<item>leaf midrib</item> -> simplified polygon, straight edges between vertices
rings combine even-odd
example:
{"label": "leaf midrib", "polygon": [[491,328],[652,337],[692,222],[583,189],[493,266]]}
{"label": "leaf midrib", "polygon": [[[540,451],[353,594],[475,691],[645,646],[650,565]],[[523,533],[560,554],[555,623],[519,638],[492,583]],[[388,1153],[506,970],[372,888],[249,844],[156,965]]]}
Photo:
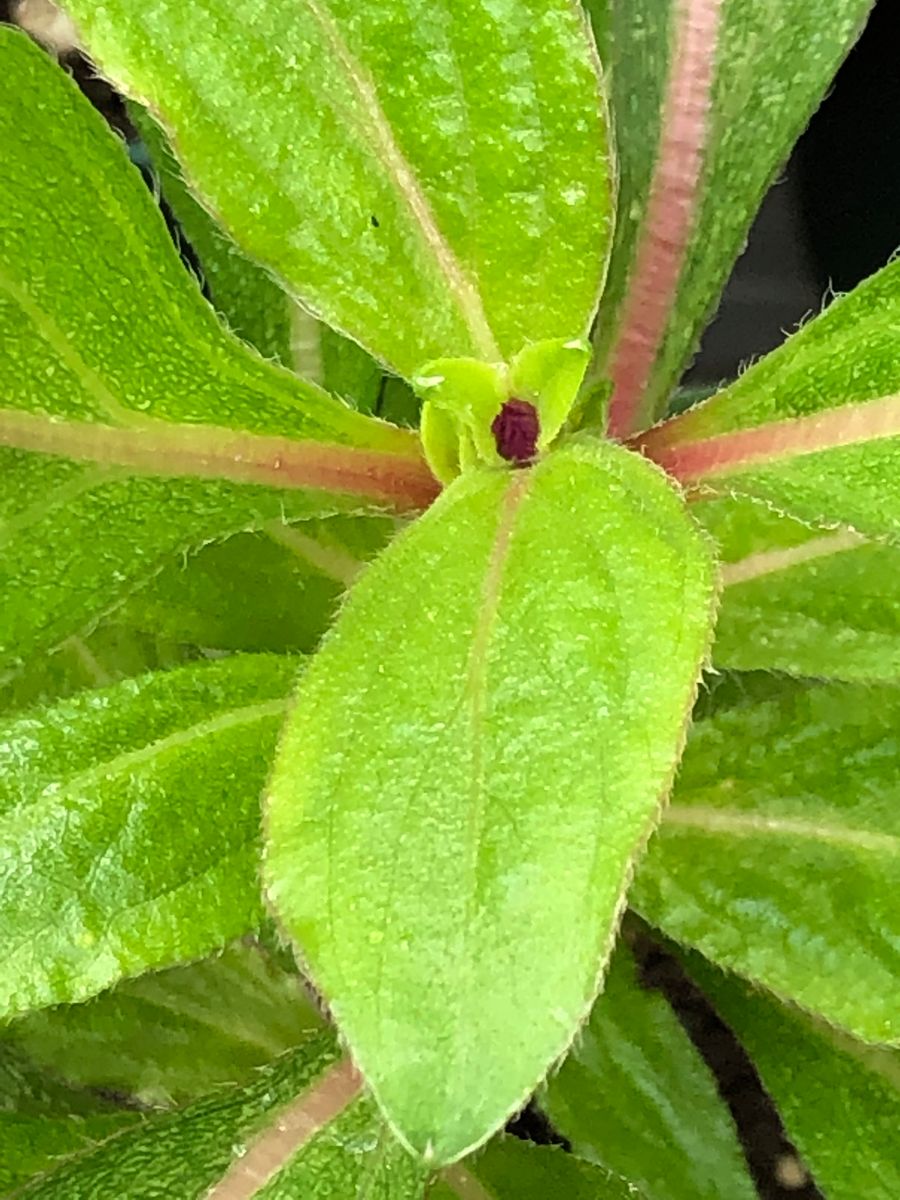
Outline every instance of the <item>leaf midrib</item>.
{"label": "leaf midrib", "polygon": [[726,834],[738,837],[770,837],[793,836],[807,840],[817,841],[844,849],[859,849],[900,859],[900,837],[889,833],[855,829],[836,824],[781,815],[767,816],[762,814],[719,809],[702,805],[690,805],[673,803],[665,813],[662,824],[662,832],[671,827],[692,828],[707,834]]}
{"label": "leaf midrib", "polygon": [[37,806],[55,806],[94,784],[112,779],[161,758],[168,753],[182,749],[201,739],[284,714],[290,700],[286,697],[228,710],[152,741],[136,749],[122,752],[68,777],[60,787],[54,789],[52,779],[49,783],[42,781],[31,786],[36,789],[18,796],[17,801],[1,815],[4,820],[23,813],[30,822]]}

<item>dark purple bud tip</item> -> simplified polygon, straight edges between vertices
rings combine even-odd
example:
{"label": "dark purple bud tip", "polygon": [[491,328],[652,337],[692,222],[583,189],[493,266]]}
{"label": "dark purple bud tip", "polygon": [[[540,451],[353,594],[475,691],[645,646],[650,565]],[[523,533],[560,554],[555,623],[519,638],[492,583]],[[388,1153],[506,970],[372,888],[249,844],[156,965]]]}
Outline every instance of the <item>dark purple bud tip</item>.
{"label": "dark purple bud tip", "polygon": [[510,399],[504,403],[500,411],[492,422],[491,431],[494,436],[498,453],[502,458],[519,466],[528,465],[536,456],[540,426],[538,414],[534,406],[529,402],[516,399]]}

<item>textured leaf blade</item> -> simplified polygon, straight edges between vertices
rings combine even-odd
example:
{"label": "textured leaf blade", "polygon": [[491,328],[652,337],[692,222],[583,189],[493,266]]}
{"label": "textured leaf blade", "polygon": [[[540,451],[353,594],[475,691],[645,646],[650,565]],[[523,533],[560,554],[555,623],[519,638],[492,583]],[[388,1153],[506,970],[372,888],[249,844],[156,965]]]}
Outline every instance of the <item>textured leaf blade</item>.
{"label": "textured leaf blade", "polygon": [[435,490],[412,436],[354,412],[326,393],[261,360],[225,331],[180,262],[157,209],[122,146],[66,75],[23,35],[4,26],[0,31],[0,130],[5,166],[0,179],[5,251],[0,270],[0,325],[4,329],[3,404],[0,410],[0,519],[2,526],[0,668],[55,645],[95,620],[177,551],[276,519],[395,507],[390,496],[402,475],[425,483],[424,504]]}
{"label": "textured leaf blade", "polygon": [[717,666],[742,670],[773,670],[799,676],[823,677],[851,681],[896,681],[900,675],[900,598],[893,583],[900,570],[900,551],[894,545],[866,541],[851,530],[817,530],[751,500],[730,497],[694,504],[692,512],[717,539],[723,561],[723,587],[712,657]]}
{"label": "textured leaf blade", "polygon": [[279,968],[253,944],[235,944],[216,957],[130,980],[84,1004],[63,1006],[26,1015],[11,1026],[7,1037],[36,1063],[72,1084],[104,1093],[126,1094],[149,1106],[183,1104],[223,1085],[248,1082],[256,1069],[301,1043],[321,1023],[297,976]]}
{"label": "textured leaf blade", "polygon": [[894,262],[839,300],[721,393],[637,439],[642,450],[685,483],[701,488],[704,494],[735,494],[758,499],[800,520],[821,525],[845,525],[873,538],[900,537],[897,479],[900,460],[900,359],[897,354],[897,324],[900,311],[900,264]]}
{"label": "textured leaf blade", "polygon": [[298,663],[262,655],[207,663],[124,683],[3,722],[0,740],[0,862],[4,881],[0,894],[0,1012],[7,1016],[50,1004],[85,999],[125,977],[206,954],[254,928],[261,916],[257,872],[259,820],[258,798]]}
{"label": "textured leaf blade", "polygon": [[162,130],[144,110],[135,105],[131,107],[131,113],[149,153],[149,163],[159,182],[163,198],[169,206],[197,257],[211,303],[236,335],[256,348],[264,358],[276,360],[288,367],[295,365],[292,350],[292,303],[282,289],[261,267],[244,256],[217,225],[212,217],[193,196],[185,183]]}
{"label": "textured leaf blade", "polygon": [[51,1074],[43,1073],[14,1046],[0,1044],[0,1187],[5,1195],[70,1155],[84,1152],[95,1141],[101,1140],[139,1119],[136,1113],[125,1111],[82,1090],[64,1085]]}
{"label": "textured leaf blade", "polygon": [[[475,472],[458,480],[427,515],[393,543],[361,578],[319,655],[286,730],[269,792],[266,881],[275,910],[301,950],[389,1118],[413,1147],[438,1162],[452,1160],[480,1142],[524,1099],[567,1044],[593,997],[599,969],[608,952],[629,869],[666,791],[708,635],[713,574],[707,550],[665,481],[620,447],[578,441],[527,471]],[[657,664],[664,655],[673,671],[660,681]]]}
{"label": "textured leaf blade", "polygon": [[730,1115],[719,1095],[713,1075],[694,1048],[665,998],[639,985],[634,958],[620,943],[589,1021],[559,1072],[549,1080],[541,1099],[555,1128],[570,1140],[574,1152],[632,1180],[656,1200],[717,1200],[724,1196],[752,1200],[756,1196]]}
{"label": "textured leaf blade", "polygon": [[815,108],[871,8],[871,0],[789,0],[774,7],[766,0],[587,0],[609,58],[617,145],[622,146],[621,207],[631,201],[617,237],[610,289],[601,306],[597,332],[615,388],[610,411],[611,430],[619,437],[652,424],[662,413],[712,311],[765,192]]}
{"label": "textured leaf blade", "polygon": [[610,212],[607,135],[596,67],[581,13],[567,0],[519,0],[488,9],[474,0],[444,0],[426,7],[412,0],[367,3],[364,15],[346,0],[277,0],[239,14],[219,0],[192,0],[175,8],[123,0],[102,6],[74,0],[68,6],[94,58],[129,94],[148,101],[170,131],[185,170],[225,226],[253,258],[270,266],[313,311],[408,377],[423,362],[444,356],[508,359],[528,341],[583,335],[592,319],[604,266]]}
{"label": "textured leaf blade", "polygon": [[900,1056],[896,1050],[867,1046],[732,977],[714,971],[691,955],[686,962],[718,1009],[749,1052],[794,1141],[828,1200],[855,1200],[862,1195],[877,1200],[891,1200],[900,1190]]}
{"label": "textured leaf blade", "polygon": [[[258,1073],[252,1083],[240,1088],[223,1088],[185,1108],[148,1117],[137,1128],[127,1129],[88,1152],[64,1162],[22,1190],[22,1196],[34,1200],[92,1200],[99,1195],[120,1196],[135,1200],[153,1200],[162,1195],[178,1196],[180,1200],[219,1200],[218,1186],[244,1152],[251,1153],[255,1141],[264,1137],[271,1126],[309,1107],[308,1140],[313,1147],[323,1122],[314,1107],[324,1096],[339,1113],[353,1098],[353,1084],[345,1069],[337,1062],[338,1052],[331,1034],[311,1033],[299,1048]],[[331,1166],[340,1170],[340,1152],[333,1154]]]}
{"label": "textured leaf blade", "polygon": [[895,984],[900,972],[898,913],[894,899],[900,886],[897,775],[900,696],[894,687],[833,685],[787,687],[771,699],[739,705],[695,724],[682,763],[672,805],[639,871],[631,896],[636,909],[673,938],[703,951],[708,957],[866,1039],[883,1043],[900,1040]]}
{"label": "textured leaf blade", "polygon": [[593,1164],[581,1160],[559,1148],[535,1145],[510,1137],[501,1137],[489,1143],[485,1150],[466,1162],[447,1168],[428,1194],[430,1200],[547,1200],[558,1197],[568,1200],[644,1200],[644,1193]]}
{"label": "textured leaf blade", "polygon": [[285,652],[313,650],[335,616],[342,596],[371,557],[384,545],[396,525],[387,518],[335,518],[324,521],[309,520],[290,527],[278,521],[268,522],[258,534],[240,535],[204,549],[186,563],[171,564],[124,604],[117,617],[141,629],[184,643],[225,650]]}

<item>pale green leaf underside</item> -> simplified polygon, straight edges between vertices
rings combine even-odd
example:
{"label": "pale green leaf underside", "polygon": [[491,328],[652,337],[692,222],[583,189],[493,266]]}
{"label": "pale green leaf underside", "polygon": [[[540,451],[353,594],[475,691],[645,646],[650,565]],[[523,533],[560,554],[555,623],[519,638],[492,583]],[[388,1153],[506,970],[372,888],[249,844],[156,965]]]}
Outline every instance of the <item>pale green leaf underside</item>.
{"label": "pale green leaf underside", "polygon": [[61,1006],[28,1014],[10,1026],[8,1038],[35,1062],[74,1085],[129,1095],[148,1105],[184,1104],[224,1084],[246,1083],[255,1070],[300,1043],[320,1021],[297,976],[280,969],[255,944],[237,943],[215,957],[130,980],[84,1004]]}
{"label": "pale green leaf underside", "polygon": [[126,682],[2,722],[0,737],[0,1016],[18,1015],[36,1007],[85,999],[123,978],[200,956],[251,930],[262,916],[257,876],[260,794],[298,663],[287,659],[249,656],[193,666]]}
{"label": "pale green leaf underside", "polygon": [[574,1152],[640,1184],[656,1200],[752,1200],[756,1197],[729,1113],[717,1091],[715,1079],[690,1041],[666,999],[638,983],[634,958],[621,942],[612,960],[603,991],[561,1070],[550,1078],[541,1101],[554,1127],[570,1141]]}
{"label": "pale green leaf underside", "polygon": [[898,805],[900,692],[890,686],[833,685],[789,686],[771,700],[742,705],[695,724],[683,759],[672,804],[635,881],[631,899],[639,911],[675,939],[696,947],[712,959],[870,1041],[900,1041],[897,988],[900,971],[900,919],[896,899],[900,886],[900,809]]}
{"label": "pale green leaf underside", "polygon": [[717,666],[742,670],[775,670],[799,676],[814,676],[854,681],[896,681],[900,675],[900,549],[890,544],[867,542],[848,529],[820,530],[783,516],[752,500],[729,497],[694,504],[691,511],[718,540],[723,563],[723,586],[712,659]]}
{"label": "pale green leaf underside", "polygon": [[[56,644],[101,615],[176,552],[283,515],[294,519],[359,508],[374,476],[406,471],[419,457],[412,436],[355,413],[327,394],[258,358],[226,332],[179,261],[157,208],[121,146],[66,75],[22,34],[0,28],[0,135],[5,157],[0,179],[4,250],[0,271],[0,323],[4,336],[0,438],[0,585],[4,600],[0,629],[0,668]],[[370,509],[390,504],[391,483],[377,497],[367,496]],[[422,464],[413,469],[422,481],[431,478]]]}
{"label": "pale green leaf underside", "polygon": [[257,1073],[253,1081],[242,1088],[222,1088],[186,1108],[150,1116],[134,1128],[128,1128],[86,1152],[62,1162],[20,1193],[29,1200],[97,1200],[115,1197],[130,1200],[157,1200],[161,1197],[183,1200],[204,1200],[241,1151],[299,1095],[313,1090],[338,1056],[331,1034],[311,1032],[298,1049]]}
{"label": "pale green leaf underside", "polygon": [[687,962],[721,1014],[749,1052],[794,1141],[828,1200],[893,1200],[900,1192],[900,1054],[887,1048],[867,1046],[761,992],[752,990],[739,980],[704,969],[692,955]]}
{"label": "pale green leaf underside", "polygon": [[259,0],[239,12],[223,0],[189,0],[176,6],[123,0],[102,5],[76,0],[67,5],[92,55],[126,92],[149,103],[169,131],[185,171],[222,223],[251,256],[274,270],[312,310],[406,376],[430,358],[473,355],[491,360],[510,358],[527,341],[583,335],[591,321],[604,268],[610,221],[609,151],[596,65],[582,14],[571,0],[370,0],[363,10],[349,0]]}
{"label": "pale green leaf underside", "polygon": [[273,905],[310,966],[376,1095],[406,1142],[438,1162],[452,1160],[483,1140],[527,1095],[566,1046],[593,998],[602,961],[608,953],[631,862],[653,823],[668,782],[708,636],[713,575],[707,549],[663,477],[620,447],[580,440],[552,454],[530,471],[475,471],[460,478],[361,578],[310,672],[286,728],[269,794],[266,881]]}

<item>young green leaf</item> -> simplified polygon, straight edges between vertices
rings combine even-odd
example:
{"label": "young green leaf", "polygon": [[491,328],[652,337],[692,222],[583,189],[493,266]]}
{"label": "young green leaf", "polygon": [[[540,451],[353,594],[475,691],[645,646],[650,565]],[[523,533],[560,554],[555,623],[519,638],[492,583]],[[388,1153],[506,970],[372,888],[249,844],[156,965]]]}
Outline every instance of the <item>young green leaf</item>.
{"label": "young green leaf", "polygon": [[730,976],[715,972],[693,955],[686,958],[687,965],[750,1054],[766,1088],[774,1100],[790,1134],[828,1200],[893,1200],[900,1192],[900,1055],[897,1051],[865,1045]]}
{"label": "young green leaf", "polygon": [[260,793],[297,665],[293,660],[264,656],[228,659],[132,680],[0,723],[0,962],[0,1016],[16,1015],[35,1007],[85,999],[125,977],[202,955],[251,930],[261,917],[257,872]]}
{"label": "young green leaf", "polygon": [[331,1176],[323,1174],[323,1195],[354,1195],[353,1190],[341,1191],[342,1181],[362,1173],[375,1154],[366,1151],[378,1137],[377,1118],[352,1141],[329,1137],[332,1122],[354,1101],[360,1086],[347,1061],[340,1062],[332,1035],[312,1031],[298,1048],[257,1073],[253,1081],[242,1088],[222,1088],[186,1108],[150,1116],[135,1128],[125,1129],[87,1152],[65,1160],[18,1193],[29,1200],[94,1200],[98,1197],[121,1197],[130,1200],[157,1200],[161,1196],[190,1200],[240,1200],[258,1195],[261,1184],[290,1153],[318,1152],[320,1137],[326,1141],[325,1165]]}
{"label": "young green leaf", "polygon": [[275,521],[266,524],[260,533],[240,535],[202,549],[193,559],[171,564],[130,599],[116,615],[122,621],[184,643],[225,650],[287,652],[313,650],[332,621],[343,595],[374,553],[386,543],[396,523],[382,518],[334,518],[324,521],[307,521],[291,526]]}
{"label": "young green leaf", "polygon": [[896,325],[900,316],[900,263],[893,263],[841,299],[716,396],[636,439],[638,447],[682,481],[706,493],[754,497],[800,520],[821,525],[845,525],[872,537],[900,538],[900,357],[897,353]]}
{"label": "young green leaf", "polygon": [[209,959],[130,980],[86,1003],[43,1010],[26,1015],[11,1026],[7,1037],[36,1063],[75,1085],[129,1095],[150,1106],[186,1103],[226,1083],[245,1083],[255,1070],[301,1042],[321,1022],[297,975],[278,968],[256,945],[240,943]]}
{"label": "young green leaf", "polygon": [[147,101],[169,131],[188,178],[242,248],[282,277],[289,290],[329,324],[346,332],[406,378],[427,360],[445,356],[506,360],[530,341],[585,335],[596,307],[610,231],[609,160],[605,114],[592,44],[579,9],[571,0],[517,0],[487,7],[478,0],[369,0],[363,13],[351,0],[273,0],[247,14],[223,0],[188,0],[175,6],[120,0],[99,6],[89,0],[72,0],[67,5],[94,59],[129,94]]}
{"label": "young green leaf", "polygon": [[717,666],[747,670],[774,670],[801,676],[815,676],[854,681],[897,681],[900,677],[900,594],[893,582],[900,577],[900,549],[890,544],[869,542],[847,529],[823,531],[776,513],[763,504],[745,498],[725,497],[693,505],[693,513],[718,540],[724,564],[722,572],[723,589],[712,659]]}
{"label": "young green leaf", "polygon": [[900,889],[900,821],[897,804],[899,691],[889,686],[831,685],[785,687],[771,699],[727,709],[695,725],[682,762],[673,801],[635,881],[631,900],[643,915],[676,940],[698,948],[712,960],[766,986],[868,1041],[900,1041],[896,988],[900,967],[900,914],[895,899]]}
{"label": "young green leaf", "polygon": [[595,1003],[589,1022],[560,1070],[547,1084],[541,1101],[555,1127],[571,1142],[574,1152],[638,1183],[656,1200],[752,1200],[756,1196],[730,1115],[717,1091],[715,1080],[690,1041],[666,999],[640,985],[633,956],[619,943],[601,994]]}
{"label": "young green leaf", "polygon": [[582,1160],[555,1147],[539,1146],[511,1137],[501,1137],[490,1142],[481,1153],[465,1162],[446,1168],[428,1193],[428,1200],[649,1200],[648,1194],[593,1164]]}
{"label": "young green leaf", "polygon": [[651,425],[661,414],[712,311],[765,192],[806,123],[871,8],[872,0],[697,0],[585,0],[597,29],[603,62],[609,63],[616,139],[621,155],[620,218],[607,293],[602,302],[597,326],[602,372],[610,374],[615,385],[610,412],[610,430],[619,437]]}
{"label": "young green leaf", "polygon": [[19,1186],[50,1168],[66,1156],[83,1152],[94,1142],[102,1140],[124,1127],[139,1120],[137,1113],[128,1111],[83,1090],[62,1084],[53,1075],[41,1071],[17,1047],[0,1043],[0,1190],[7,1197]]}
{"label": "young green leaf", "polygon": [[274,908],[306,959],[375,1094],[404,1140],[435,1163],[452,1161],[483,1141],[526,1097],[570,1042],[596,991],[635,856],[655,821],[672,772],[708,638],[713,581],[708,548],[663,477],[617,446],[585,440],[572,442],[527,470],[476,470],[460,477],[425,516],[399,537],[360,579],[306,678],[283,739],[269,790],[265,879]]}
{"label": "young green leaf", "polygon": [[0,627],[0,668],[56,645],[102,615],[175,552],[284,516],[293,519],[350,510],[422,507],[437,491],[412,435],[353,412],[331,396],[262,360],[225,331],[178,259],[157,208],[116,138],[67,77],[25,35],[0,26],[0,143],[5,151],[0,183],[5,255],[0,266],[0,326],[5,331],[0,420],[0,583],[4,598]]}

